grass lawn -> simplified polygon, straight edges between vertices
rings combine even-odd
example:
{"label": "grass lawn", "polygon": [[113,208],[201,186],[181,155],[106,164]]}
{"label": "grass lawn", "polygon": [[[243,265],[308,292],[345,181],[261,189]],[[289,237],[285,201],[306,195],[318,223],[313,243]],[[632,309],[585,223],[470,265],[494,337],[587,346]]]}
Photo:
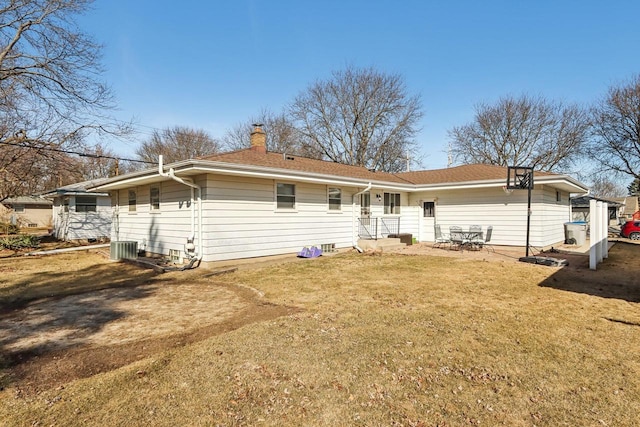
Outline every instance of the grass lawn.
{"label": "grass lawn", "polygon": [[[617,244],[599,270],[560,269],[513,262],[395,254],[379,256],[345,254],[242,271],[210,279],[206,285],[250,287],[263,292],[262,303],[299,308],[295,314],[249,324],[231,331],[154,354],[125,366],[28,396],[9,383],[0,395],[0,424],[32,426],[106,425],[111,426],[147,425],[160,426],[199,425],[223,426],[256,425],[299,425],[322,426],[351,425],[462,426],[637,426],[640,422],[640,283],[635,262],[640,246]],[[148,279],[196,282],[203,270]]]}

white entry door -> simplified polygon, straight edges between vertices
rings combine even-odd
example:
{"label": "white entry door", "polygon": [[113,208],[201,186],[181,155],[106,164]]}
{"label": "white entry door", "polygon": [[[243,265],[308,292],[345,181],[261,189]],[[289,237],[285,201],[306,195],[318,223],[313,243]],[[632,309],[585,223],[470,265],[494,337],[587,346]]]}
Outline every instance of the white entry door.
{"label": "white entry door", "polygon": [[436,201],[423,201],[422,206],[422,224],[421,237],[422,241],[433,242],[435,238],[435,234],[434,230],[435,226],[435,221]]}

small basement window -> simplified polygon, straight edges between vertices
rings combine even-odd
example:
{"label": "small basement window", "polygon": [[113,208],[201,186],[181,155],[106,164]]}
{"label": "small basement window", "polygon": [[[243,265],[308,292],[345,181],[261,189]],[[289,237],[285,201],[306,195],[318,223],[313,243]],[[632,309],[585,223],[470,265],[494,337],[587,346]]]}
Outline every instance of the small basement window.
{"label": "small basement window", "polygon": [[174,263],[180,263],[181,261],[181,250],[171,249],[169,251],[169,260]]}

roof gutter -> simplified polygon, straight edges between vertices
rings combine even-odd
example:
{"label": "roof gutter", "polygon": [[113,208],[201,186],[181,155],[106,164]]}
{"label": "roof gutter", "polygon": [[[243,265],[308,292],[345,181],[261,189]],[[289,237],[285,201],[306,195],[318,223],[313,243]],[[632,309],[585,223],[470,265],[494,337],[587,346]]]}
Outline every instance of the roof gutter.
{"label": "roof gutter", "polygon": [[362,253],[364,251],[357,244],[356,234],[357,235],[355,227],[356,227],[355,214],[355,203],[356,197],[364,193],[370,191],[373,183],[369,182],[367,187],[363,190],[352,195],[352,245],[358,252]]}

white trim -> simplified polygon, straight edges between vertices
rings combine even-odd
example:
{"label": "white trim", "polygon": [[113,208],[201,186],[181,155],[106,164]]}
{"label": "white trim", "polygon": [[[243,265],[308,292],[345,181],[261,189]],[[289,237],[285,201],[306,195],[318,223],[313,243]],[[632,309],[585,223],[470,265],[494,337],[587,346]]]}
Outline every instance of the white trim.
{"label": "white trim", "polygon": [[[152,213],[161,213],[162,209],[161,208],[162,203],[161,202],[162,198],[162,194],[161,183],[157,183],[159,184],[149,186],[149,212]],[[158,193],[158,207],[156,208],[153,207],[152,198],[152,190],[157,187]]]}
{"label": "white trim", "polygon": [[[341,187],[334,186],[332,187],[327,185],[326,187],[327,203],[327,212],[333,214],[337,213],[341,213],[343,209],[342,207],[343,203],[342,204],[343,199],[342,194],[344,193]],[[339,191],[340,193],[340,204],[339,204],[337,209],[331,209],[330,198],[330,189],[335,189]]]}
{"label": "white trim", "polygon": [[[274,179],[274,212],[281,213],[293,213],[297,212],[298,199],[297,195],[296,184],[295,182],[291,182],[275,181]],[[293,207],[291,208],[278,207],[278,184],[289,185],[293,186]]]}
{"label": "white trim", "polygon": [[[264,167],[252,165],[194,160],[175,163],[174,169],[176,174],[191,175],[206,173],[251,177],[288,181],[304,182],[340,186],[359,187],[370,183],[375,187],[382,190],[393,191],[416,192],[434,190],[452,190],[466,188],[502,187],[507,179],[496,179],[449,183],[425,184],[397,183],[381,180],[374,180],[353,178],[294,170]],[[114,178],[104,184],[93,187],[92,190],[109,190],[129,187],[135,184],[150,184],[163,180],[161,176],[151,169],[143,172],[133,173],[131,177],[121,180]],[[535,175],[535,184],[557,186],[570,193],[586,193],[588,189],[574,179],[566,175],[541,176]]]}

